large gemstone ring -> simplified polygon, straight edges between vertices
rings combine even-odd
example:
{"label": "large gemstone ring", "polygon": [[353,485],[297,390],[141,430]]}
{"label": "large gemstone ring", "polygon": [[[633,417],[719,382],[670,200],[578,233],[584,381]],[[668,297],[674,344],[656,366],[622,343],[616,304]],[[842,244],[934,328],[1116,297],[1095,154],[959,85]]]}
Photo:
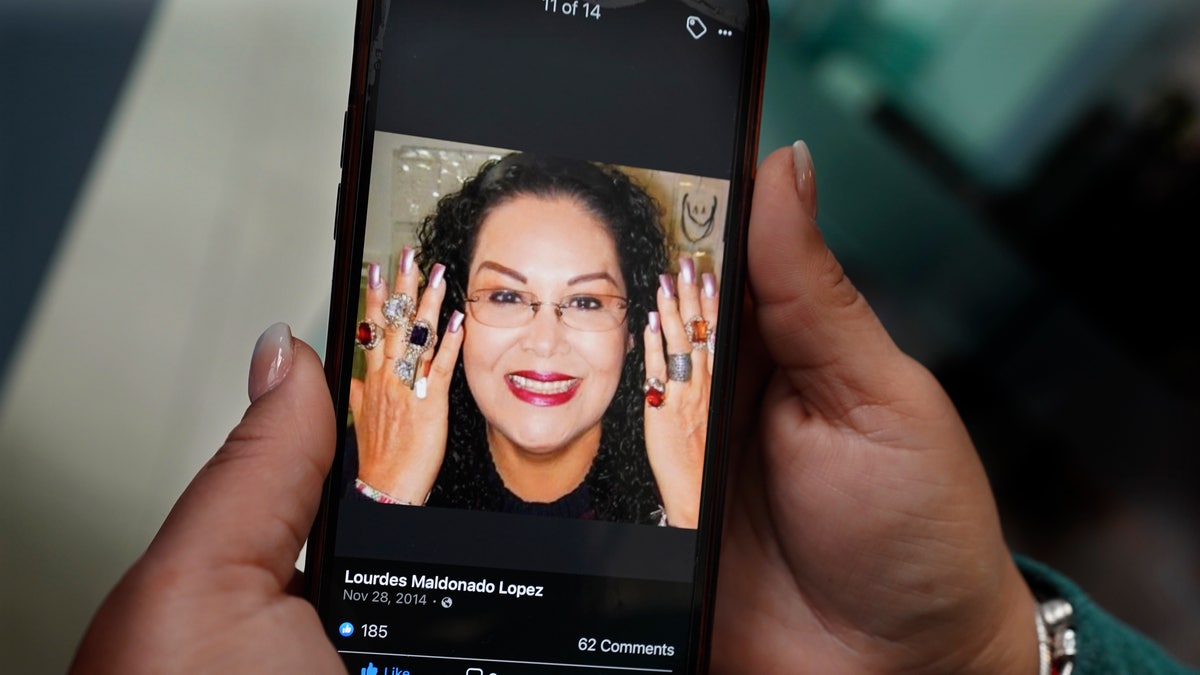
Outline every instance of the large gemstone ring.
{"label": "large gemstone ring", "polygon": [[654,408],[658,408],[665,404],[666,392],[665,385],[660,379],[651,376],[646,379],[643,388],[647,404]]}
{"label": "large gemstone ring", "polygon": [[356,345],[361,349],[369,351],[377,347],[380,341],[380,335],[377,325],[367,319],[358,323],[355,334]]}
{"label": "large gemstone ring", "polygon": [[384,303],[381,312],[390,328],[405,328],[415,315],[416,309],[416,304],[412,297],[403,293],[392,293]]}
{"label": "large gemstone ring", "polygon": [[432,348],[436,342],[436,336],[431,325],[423,320],[417,320],[411,324],[407,331],[407,339],[408,345],[402,358],[395,363],[395,373],[407,387],[413,388],[416,377],[417,366],[420,356]]}
{"label": "large gemstone ring", "polygon": [[686,334],[694,349],[703,349],[707,348],[710,329],[709,323],[699,316],[695,316],[686,322],[685,327]]}

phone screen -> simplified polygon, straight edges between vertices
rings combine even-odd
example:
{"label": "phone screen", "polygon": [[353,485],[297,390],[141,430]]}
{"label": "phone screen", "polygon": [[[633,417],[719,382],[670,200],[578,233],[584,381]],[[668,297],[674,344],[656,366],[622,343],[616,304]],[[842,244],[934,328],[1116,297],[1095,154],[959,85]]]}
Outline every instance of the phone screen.
{"label": "phone screen", "polygon": [[763,3],[740,0],[486,0],[450,2],[368,0],[361,5],[339,198],[338,243],[327,367],[341,424],[338,453],[308,551],[314,601],[350,672],[377,675],[557,673],[691,673],[704,667],[719,539],[726,420],[731,401],[748,184],[755,159],[766,15]]}

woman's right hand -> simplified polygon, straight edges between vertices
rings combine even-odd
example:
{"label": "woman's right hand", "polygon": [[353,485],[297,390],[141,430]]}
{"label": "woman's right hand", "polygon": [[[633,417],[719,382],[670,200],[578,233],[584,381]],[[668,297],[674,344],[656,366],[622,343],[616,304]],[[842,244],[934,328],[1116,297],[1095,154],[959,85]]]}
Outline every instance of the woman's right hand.
{"label": "woman's right hand", "polygon": [[1038,666],[1035,602],[1007,547],[984,469],[950,399],[926,369],[900,351],[863,297],[849,281],[816,226],[816,191],[806,145],[768,156],[757,172],[748,239],[749,279],[756,323],[747,323],[740,347],[738,398],[746,414],[736,423],[724,530],[713,646],[712,673],[1034,673]]}
{"label": "woman's right hand", "polygon": [[[438,316],[445,295],[444,268],[440,263],[433,266],[424,292],[418,298],[419,276],[412,248],[403,248],[390,294],[377,264],[369,265],[365,318],[374,328],[378,343],[365,350],[365,378],[351,380],[350,405],[357,437],[359,481],[400,503],[422,505],[430,493],[444,457],[447,437],[448,393],[451,376],[462,342],[462,313],[453,313],[440,344],[436,341]],[[409,312],[407,318],[392,311],[391,322],[384,314],[385,303],[402,295],[416,302],[415,315]],[[410,337],[410,326],[426,326],[428,347],[422,352],[413,342],[421,342],[420,329]],[[414,382],[406,382],[400,373],[411,367]]]}

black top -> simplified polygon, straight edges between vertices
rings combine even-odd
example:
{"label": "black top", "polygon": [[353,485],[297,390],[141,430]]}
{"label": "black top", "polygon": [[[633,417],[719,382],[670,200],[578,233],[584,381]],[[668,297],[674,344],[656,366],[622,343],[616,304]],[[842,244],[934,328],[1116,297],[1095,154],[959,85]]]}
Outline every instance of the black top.
{"label": "black top", "polygon": [[[500,501],[495,507],[487,510],[505,513],[575,519],[590,520],[595,518],[595,511],[589,489],[585,481],[572,490],[553,502],[531,502],[523,500],[505,486],[493,462],[487,462],[487,475],[481,477],[482,481],[486,482],[500,494]],[[358,473],[357,440],[355,430],[352,428],[347,430],[343,469],[343,493],[347,498],[373,502],[356,489],[354,483]],[[435,490],[427,505],[445,507],[450,505],[440,503]]]}

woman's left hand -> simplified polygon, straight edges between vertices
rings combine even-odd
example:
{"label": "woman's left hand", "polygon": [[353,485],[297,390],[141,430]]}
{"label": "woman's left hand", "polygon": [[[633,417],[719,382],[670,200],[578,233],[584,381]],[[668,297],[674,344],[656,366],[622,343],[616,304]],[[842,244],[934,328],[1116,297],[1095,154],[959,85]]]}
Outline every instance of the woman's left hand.
{"label": "woman's left hand", "polygon": [[111,673],[345,673],[345,666],[329,640],[314,607],[299,593],[304,581],[293,566],[314,519],[336,444],[334,412],[320,358],[281,323],[264,333],[255,348],[249,379],[250,407],[225,442],[181,496],[149,547],[111,592],[92,621],[70,669],[72,675]]}
{"label": "woman's left hand", "polygon": [[658,313],[652,313],[643,337],[648,388],[645,407],[645,436],[649,461],[659,489],[668,525],[695,528],[697,524],[705,452],[712,367],[711,330],[716,324],[718,304],[716,278],[710,272],[698,277],[694,260],[687,256],[680,259],[678,276],[663,273],[657,298]]}

